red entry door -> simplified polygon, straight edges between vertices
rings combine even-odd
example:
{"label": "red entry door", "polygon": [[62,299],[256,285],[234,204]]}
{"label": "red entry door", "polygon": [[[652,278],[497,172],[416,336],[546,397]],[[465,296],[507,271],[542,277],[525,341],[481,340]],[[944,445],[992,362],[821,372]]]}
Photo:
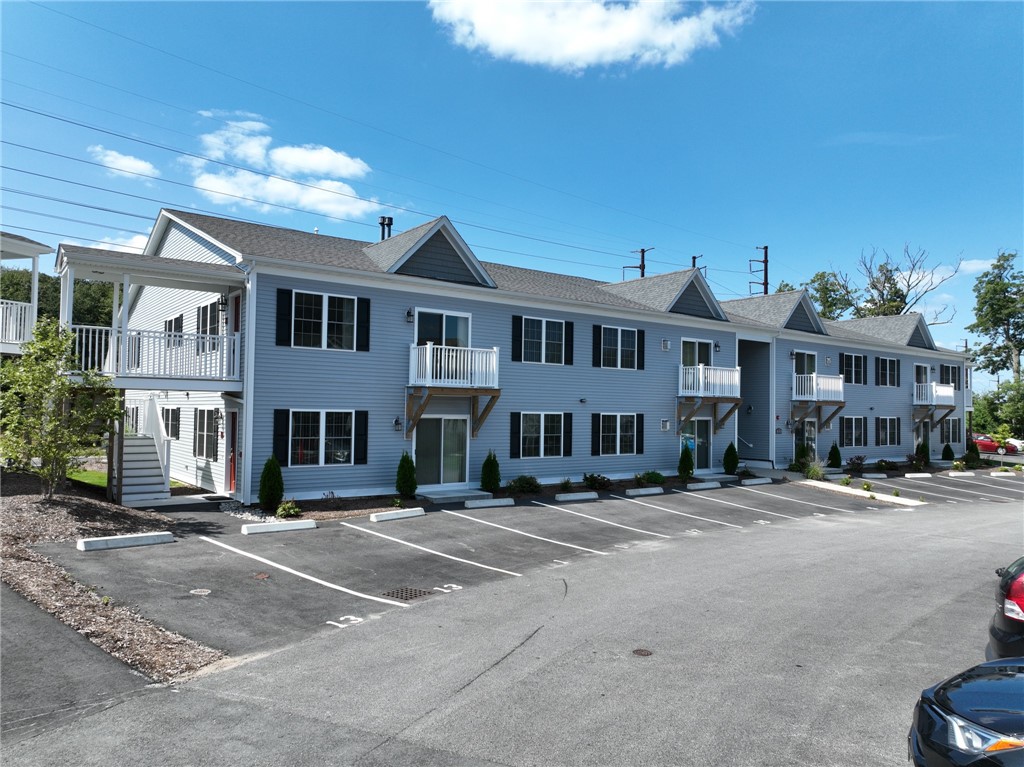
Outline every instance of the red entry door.
{"label": "red entry door", "polygon": [[228,434],[229,446],[229,455],[227,484],[229,492],[234,492],[236,488],[236,467],[237,445],[237,411],[230,411],[230,417]]}

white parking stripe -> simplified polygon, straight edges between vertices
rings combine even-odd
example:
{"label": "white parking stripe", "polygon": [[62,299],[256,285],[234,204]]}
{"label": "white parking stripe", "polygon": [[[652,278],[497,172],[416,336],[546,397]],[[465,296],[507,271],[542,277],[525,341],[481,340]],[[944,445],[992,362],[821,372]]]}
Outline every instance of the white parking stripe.
{"label": "white parking stripe", "polygon": [[625,501],[674,514],[737,529],[742,529],[741,525],[733,524],[686,513],[644,502],[632,498],[613,495],[610,497]]}
{"label": "white parking stripe", "polygon": [[[985,492],[976,491],[968,488],[957,488],[960,492],[969,493],[974,495],[983,496],[987,498],[996,498],[1004,500],[1018,500],[1017,498],[998,495],[987,491]],[[986,483],[969,480],[964,480],[960,478],[950,478],[958,482],[966,482],[970,484],[979,485],[990,489],[991,485]],[[1001,486],[999,489],[1003,489]]]}
{"label": "white parking stripe", "polygon": [[521,574],[457,557],[434,550],[375,531],[342,521],[341,525],[373,535],[435,555],[459,562],[517,577],[521,577]]}
{"label": "white parking stripe", "polygon": [[[759,514],[766,514],[795,520],[800,518],[789,515],[759,509],[724,500],[719,498],[712,497],[711,494],[702,494],[698,497],[702,500],[706,500],[728,505]],[[685,491],[675,491],[681,493]]]}
{"label": "white parking stripe", "polygon": [[401,607],[409,607],[409,604],[366,594],[343,587],[306,574],[251,553],[236,548],[204,536],[199,536],[200,539],[238,554],[255,560],[267,565],[326,587],[365,599]]}
{"label": "white parking stripe", "polygon": [[[993,482],[983,482],[956,477],[948,478],[951,482],[952,481],[978,485],[988,488],[995,486]],[[1001,483],[997,486],[999,490],[1007,490],[1024,492],[1024,487],[1020,488],[1011,487],[1009,483]],[[965,492],[977,492],[975,491],[969,491],[965,489]]]}
{"label": "white parking stripe", "polygon": [[[951,503],[968,500],[961,496],[955,496],[945,495],[929,491],[919,490],[912,490],[922,495],[930,495],[942,498]],[[900,487],[893,483],[880,480],[871,480],[875,484],[897,488]],[[907,482],[918,482],[922,484],[930,484],[921,480],[916,480],[904,478],[902,479]],[[973,492],[971,491],[961,491],[964,492]]]}
{"label": "white parking stripe", "polygon": [[670,536],[627,526],[614,522],[560,507],[546,504],[535,500],[534,504],[547,508],[567,513],[582,517],[631,531],[668,539]]}
{"label": "white parking stripe", "polygon": [[491,526],[511,532],[558,545],[601,555],[608,555],[608,552],[599,551],[576,545],[546,538],[523,531],[493,523],[456,512],[447,510],[441,510],[445,513],[457,516],[472,521]]}
{"label": "white parking stripe", "polygon": [[833,507],[824,504],[796,499],[781,495],[761,491],[748,487],[741,487],[740,489],[788,501],[817,507],[845,513],[856,513],[855,511]]}

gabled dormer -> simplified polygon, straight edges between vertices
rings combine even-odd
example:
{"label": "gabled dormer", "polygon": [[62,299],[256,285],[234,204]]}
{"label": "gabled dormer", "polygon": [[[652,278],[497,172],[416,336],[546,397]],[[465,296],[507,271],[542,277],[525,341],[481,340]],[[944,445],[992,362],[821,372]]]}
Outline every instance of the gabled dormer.
{"label": "gabled dormer", "polygon": [[841,321],[836,324],[863,335],[895,344],[931,350],[937,348],[923,315],[919,313],[910,313],[900,315],[862,318]]}
{"label": "gabled dormer", "polygon": [[723,302],[724,308],[738,317],[748,319],[772,327],[824,335],[828,334],[814,306],[806,289],[802,289],[767,295],[757,296]]}
{"label": "gabled dormer", "polygon": [[363,252],[386,272],[462,284],[477,285],[494,288],[495,284],[486,270],[447,218],[443,216],[415,228],[365,247]]}
{"label": "gabled dormer", "polygon": [[601,286],[603,290],[638,303],[654,310],[723,321],[728,321],[725,313],[710,289],[701,272],[695,268],[616,283],[611,283]]}

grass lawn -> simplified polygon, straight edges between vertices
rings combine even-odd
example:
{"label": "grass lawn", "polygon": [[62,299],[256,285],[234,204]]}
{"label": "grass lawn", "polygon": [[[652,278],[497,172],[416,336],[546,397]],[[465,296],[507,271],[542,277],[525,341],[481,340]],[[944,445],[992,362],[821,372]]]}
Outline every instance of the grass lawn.
{"label": "grass lawn", "polygon": [[[100,488],[106,488],[107,484],[107,475],[105,470],[77,470],[69,473],[69,478],[78,481]],[[185,487],[183,483],[176,481],[172,479],[170,483],[171,487]]]}

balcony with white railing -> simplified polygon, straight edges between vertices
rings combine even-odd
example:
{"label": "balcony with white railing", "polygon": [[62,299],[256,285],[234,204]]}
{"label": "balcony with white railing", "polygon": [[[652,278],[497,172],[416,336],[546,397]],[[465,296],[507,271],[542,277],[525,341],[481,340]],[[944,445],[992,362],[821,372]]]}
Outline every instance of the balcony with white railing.
{"label": "balcony with white railing", "polygon": [[693,366],[681,366],[679,368],[679,387],[678,396],[709,398],[736,399],[740,398],[740,368],[730,368],[701,365]]}
{"label": "balcony with white railing", "polygon": [[498,389],[498,348],[478,349],[463,347],[439,346],[431,343],[424,345],[411,345],[409,361],[409,386],[450,387],[472,389]]}
{"label": "balcony with white railing", "polygon": [[21,344],[31,339],[34,324],[33,319],[33,307],[31,303],[6,300],[0,300],[0,342],[7,344]]}
{"label": "balcony with white railing", "polygon": [[840,376],[822,375],[816,374],[794,374],[792,401],[827,402],[844,402],[844,379]]}
{"label": "balcony with white railing", "polygon": [[955,406],[955,388],[953,384],[927,383],[915,383],[913,406]]}
{"label": "balcony with white railing", "polygon": [[219,335],[131,329],[125,331],[99,326],[71,325],[74,336],[74,349],[80,370],[94,370],[110,376],[144,379],[176,379],[196,381],[240,381],[240,367],[239,362],[240,342],[239,333]]}

